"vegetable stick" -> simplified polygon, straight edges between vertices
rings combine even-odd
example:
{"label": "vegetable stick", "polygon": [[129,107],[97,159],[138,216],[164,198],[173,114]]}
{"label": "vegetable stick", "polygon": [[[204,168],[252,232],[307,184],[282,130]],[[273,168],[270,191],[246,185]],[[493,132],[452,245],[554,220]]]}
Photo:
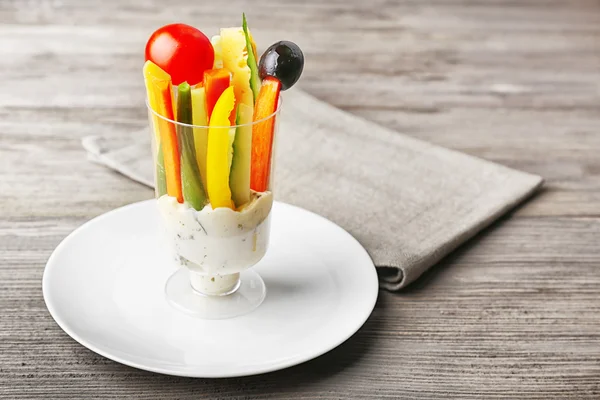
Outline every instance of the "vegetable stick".
{"label": "vegetable stick", "polygon": [[236,124],[239,125],[236,129],[233,145],[233,156],[229,180],[233,201],[238,208],[249,201],[250,197],[250,175],[252,144],[252,127],[251,123],[253,119],[253,107],[243,103],[239,103],[237,109],[237,113]]}
{"label": "vegetable stick", "polygon": [[207,114],[210,122],[215,105],[224,91],[231,85],[231,75],[229,71],[225,69],[212,69],[204,72],[204,79],[203,81],[205,90]]}
{"label": "vegetable stick", "polygon": [[192,102],[192,113],[193,125],[202,127],[193,127],[195,153],[199,172],[201,176],[203,187],[207,189],[207,180],[206,169],[207,155],[208,129],[204,127],[208,126],[208,120],[206,108],[205,88],[201,86],[197,86],[191,90]]}
{"label": "vegetable stick", "polygon": [[[207,199],[198,168],[194,144],[194,134],[192,126],[177,125],[177,133],[179,140],[181,159],[181,177],[183,197],[185,202],[198,211],[202,210],[207,203]],[[189,84],[184,82],[178,85],[177,108],[178,110],[177,121],[188,125],[192,125],[192,105],[191,90]]]}
{"label": "vegetable stick", "polygon": [[260,89],[261,82],[259,77],[258,70],[258,66],[256,56],[256,48],[254,43],[251,37],[247,26],[247,22],[245,14],[243,14],[243,31],[245,36],[246,42],[247,60],[247,64],[250,70],[250,75],[249,82],[253,95],[253,101],[255,102],[258,96]]}
{"label": "vegetable stick", "polygon": [[231,191],[229,186],[230,162],[230,157],[232,149],[230,135],[230,124],[229,117],[235,105],[235,101],[234,88],[231,86],[226,89],[218,100],[215,106],[209,122],[208,144],[207,151],[207,187],[210,201],[213,209],[224,207],[233,209],[234,205],[231,196]]}
{"label": "vegetable stick", "polygon": [[[155,121],[157,124],[160,135],[160,144],[164,157],[164,164],[167,192],[168,195],[176,198],[178,202],[183,203],[183,198],[181,185],[180,166],[180,158],[176,132],[174,124],[162,118],[157,117]],[[165,118],[173,120],[173,110],[171,97],[172,89],[171,76],[151,61],[146,61],[143,69],[148,96],[150,106],[156,113]]]}
{"label": "vegetable stick", "polygon": [[[255,123],[253,127],[252,138],[251,181],[251,189],[262,193],[268,189],[269,177],[271,166],[273,140],[275,124],[275,116],[264,121]],[[276,111],[278,106],[281,83],[277,78],[271,77],[267,77],[263,81],[256,103],[254,111],[254,121],[258,121],[268,117]]]}

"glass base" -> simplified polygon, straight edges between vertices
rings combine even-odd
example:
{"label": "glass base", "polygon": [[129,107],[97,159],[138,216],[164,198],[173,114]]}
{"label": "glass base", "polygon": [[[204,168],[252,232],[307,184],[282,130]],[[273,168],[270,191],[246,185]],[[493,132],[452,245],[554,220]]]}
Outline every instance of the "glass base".
{"label": "glass base", "polygon": [[266,294],[266,287],[260,275],[251,268],[240,273],[239,282],[229,294],[209,295],[201,293],[193,288],[190,279],[190,271],[186,268],[181,268],[167,280],[165,288],[166,297],[170,304],[177,309],[190,315],[204,319],[225,319],[243,315],[253,311],[264,301]]}

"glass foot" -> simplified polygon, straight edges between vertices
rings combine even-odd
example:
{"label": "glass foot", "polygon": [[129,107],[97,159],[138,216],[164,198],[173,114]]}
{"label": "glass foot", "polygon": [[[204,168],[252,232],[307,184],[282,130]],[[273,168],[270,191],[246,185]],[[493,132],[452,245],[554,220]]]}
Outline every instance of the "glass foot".
{"label": "glass foot", "polygon": [[186,268],[181,268],[167,280],[165,288],[166,297],[170,304],[182,312],[204,319],[226,319],[246,314],[257,308],[263,301],[266,295],[266,287],[260,275],[251,268],[240,273],[239,281],[231,292],[227,294],[211,295],[203,294],[193,288],[190,278],[191,272]]}

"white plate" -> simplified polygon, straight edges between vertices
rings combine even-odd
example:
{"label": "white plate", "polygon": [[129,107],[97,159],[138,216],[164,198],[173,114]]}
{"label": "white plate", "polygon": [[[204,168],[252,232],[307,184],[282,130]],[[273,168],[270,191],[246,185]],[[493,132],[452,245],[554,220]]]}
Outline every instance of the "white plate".
{"label": "white plate", "polygon": [[70,234],[54,251],[47,263],[43,279],[43,292],[48,309],[60,327],[75,340],[98,354],[130,366],[159,373],[193,377],[231,377],[264,373],[292,366],[314,358],[336,347],[355,333],[364,323],[374,308],[378,291],[378,282],[375,268],[368,254],[356,240],[341,228],[320,216],[299,208],[281,203],[275,203],[270,247],[265,258],[254,268],[263,278],[267,287],[267,297],[261,306],[249,314],[227,320],[203,320],[182,313],[168,304],[164,294],[165,282],[176,269],[171,262],[170,253],[162,238],[162,226],[155,202],[151,200],[122,207],[91,220]]}

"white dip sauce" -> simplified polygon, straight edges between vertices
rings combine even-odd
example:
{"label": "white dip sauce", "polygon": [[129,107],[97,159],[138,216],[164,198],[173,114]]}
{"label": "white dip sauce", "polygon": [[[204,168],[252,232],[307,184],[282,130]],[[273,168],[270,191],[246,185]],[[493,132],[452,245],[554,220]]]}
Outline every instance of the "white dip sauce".
{"label": "white dip sauce", "polygon": [[191,283],[196,290],[206,294],[225,294],[235,289],[239,278],[239,272],[252,266],[262,259],[267,249],[270,230],[270,213],[273,202],[272,192],[252,193],[251,201],[236,211],[228,208],[213,209],[210,205],[205,206],[201,211],[197,211],[185,204],[181,204],[173,197],[165,195],[158,199],[158,207],[165,223],[168,241],[170,240],[176,255],[177,262],[190,270]]}

